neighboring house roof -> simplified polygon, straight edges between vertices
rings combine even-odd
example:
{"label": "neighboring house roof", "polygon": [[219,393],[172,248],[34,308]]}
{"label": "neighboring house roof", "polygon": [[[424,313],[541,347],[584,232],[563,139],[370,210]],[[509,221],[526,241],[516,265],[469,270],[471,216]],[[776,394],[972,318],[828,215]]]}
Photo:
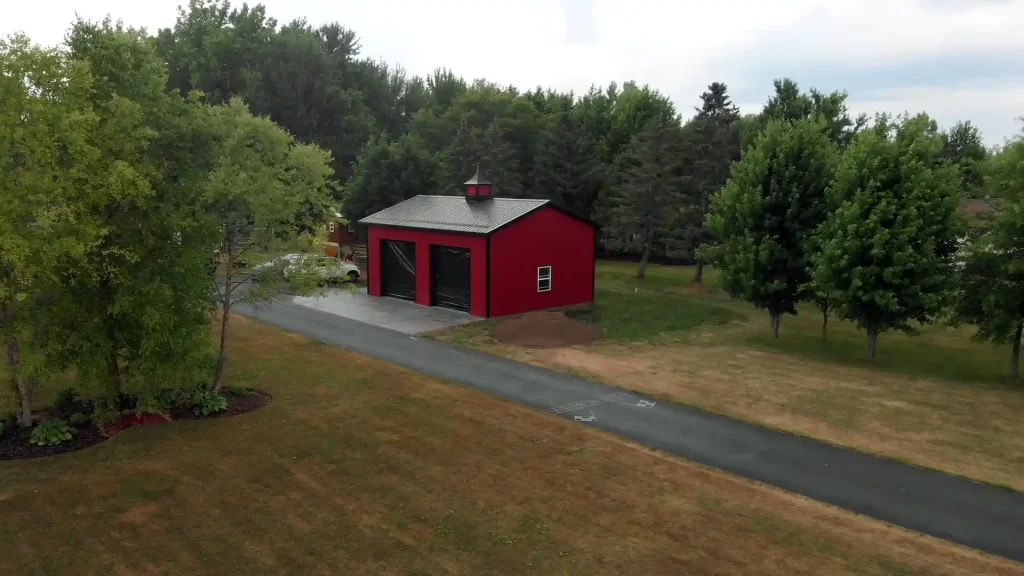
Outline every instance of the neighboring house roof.
{"label": "neighboring house roof", "polygon": [[467,202],[463,196],[447,196],[419,195],[364,218],[358,222],[362,224],[481,234],[488,234],[546,205],[550,205],[550,200],[536,199],[495,198],[480,202]]}
{"label": "neighboring house roof", "polygon": [[989,199],[974,198],[965,200],[961,204],[961,210],[966,213],[971,214],[985,213],[994,211],[995,208]]}

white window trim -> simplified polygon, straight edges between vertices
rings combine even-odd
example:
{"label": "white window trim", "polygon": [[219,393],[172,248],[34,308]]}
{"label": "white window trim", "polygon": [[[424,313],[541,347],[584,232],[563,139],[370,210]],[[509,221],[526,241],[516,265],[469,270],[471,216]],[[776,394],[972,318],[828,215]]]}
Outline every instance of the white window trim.
{"label": "white window trim", "polygon": [[[549,292],[552,288],[552,266],[548,265],[538,267],[537,272],[537,292]],[[545,279],[547,282],[547,288],[542,288],[541,284]],[[547,271],[546,275],[542,272],[546,269]]]}

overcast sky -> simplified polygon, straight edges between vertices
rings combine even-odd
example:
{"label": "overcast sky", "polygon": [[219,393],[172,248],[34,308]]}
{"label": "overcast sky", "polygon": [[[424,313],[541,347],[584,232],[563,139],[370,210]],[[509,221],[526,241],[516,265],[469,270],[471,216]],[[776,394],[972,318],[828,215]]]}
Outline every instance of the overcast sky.
{"label": "overcast sky", "polygon": [[[854,112],[928,112],[944,126],[964,118],[980,126],[988,144],[996,144],[1019,131],[1024,110],[1024,38],[1024,0],[427,0],[264,0],[269,15],[283,23],[302,16],[315,25],[333,20],[358,32],[363,55],[403,65],[411,74],[423,74],[443,65],[470,79],[480,77],[526,89],[537,85],[581,92],[591,85],[632,79],[670,94],[683,114],[689,115],[705,85],[724,80],[743,112],[756,112],[771,93],[773,78],[790,76],[805,88],[846,89]],[[58,44],[76,13],[91,20],[108,14],[151,31],[173,25],[177,6],[188,0],[3,0],[0,36],[21,30],[41,44]]]}

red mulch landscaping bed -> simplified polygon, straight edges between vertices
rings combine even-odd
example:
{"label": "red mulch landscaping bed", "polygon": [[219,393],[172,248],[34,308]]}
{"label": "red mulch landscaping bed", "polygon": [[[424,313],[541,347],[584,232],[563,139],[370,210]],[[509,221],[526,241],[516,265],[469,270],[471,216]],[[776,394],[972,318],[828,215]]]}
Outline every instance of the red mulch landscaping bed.
{"label": "red mulch landscaping bed", "polygon": [[207,416],[197,416],[188,408],[177,408],[171,411],[170,418],[160,414],[147,412],[140,414],[133,412],[126,412],[105,428],[103,433],[92,423],[82,427],[73,438],[56,445],[38,446],[30,443],[31,429],[18,429],[0,437],[0,461],[45,457],[81,450],[102,442],[121,431],[132,426],[176,420],[190,420],[233,416],[257,410],[269,404],[273,397],[262,391],[249,389],[245,395],[227,395],[228,405],[225,411]]}
{"label": "red mulch landscaping bed", "polygon": [[498,340],[517,345],[535,347],[555,347],[588,344],[601,338],[601,329],[597,326],[571,319],[561,312],[529,312],[520,317],[508,320],[498,325],[495,330],[495,335]]}

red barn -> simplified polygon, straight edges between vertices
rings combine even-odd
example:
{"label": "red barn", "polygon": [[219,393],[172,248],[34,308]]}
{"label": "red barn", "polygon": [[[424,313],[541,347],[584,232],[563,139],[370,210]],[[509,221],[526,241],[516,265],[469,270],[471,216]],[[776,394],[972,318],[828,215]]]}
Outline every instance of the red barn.
{"label": "red barn", "polygon": [[594,297],[596,228],[593,223],[557,207],[547,200],[494,197],[492,183],[480,176],[479,172],[467,182],[464,196],[416,196],[361,220],[368,228],[368,293],[374,296],[387,296],[409,300],[428,306],[439,306],[467,311],[474,316],[495,317],[588,302]]}

